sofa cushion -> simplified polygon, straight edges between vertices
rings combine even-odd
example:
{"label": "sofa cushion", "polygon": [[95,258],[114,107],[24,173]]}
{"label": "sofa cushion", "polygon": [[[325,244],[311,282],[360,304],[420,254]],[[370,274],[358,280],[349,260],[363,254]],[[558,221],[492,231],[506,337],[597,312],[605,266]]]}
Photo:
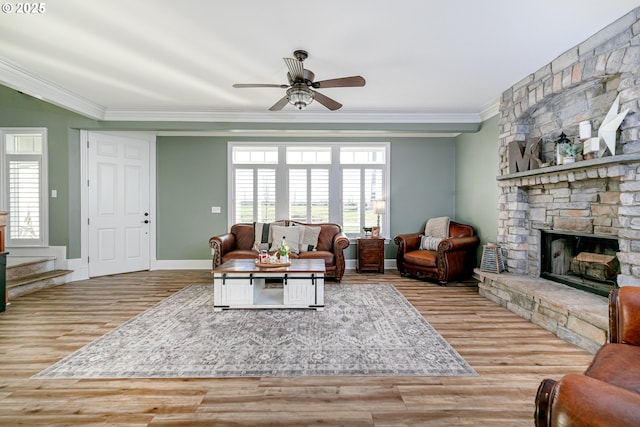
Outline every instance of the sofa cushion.
{"label": "sofa cushion", "polygon": [[424,235],[434,237],[445,238],[449,237],[449,223],[450,221],[449,217],[436,217],[428,220],[425,226]]}
{"label": "sofa cushion", "polygon": [[613,344],[609,343],[601,347],[596,354],[589,368],[585,371],[585,375],[637,393],[640,393],[640,357],[640,347],[626,344]]}
{"label": "sofa cushion", "polygon": [[289,246],[291,252],[295,254],[299,253],[301,227],[288,227],[277,225],[272,225],[273,242],[270,248],[271,251],[279,251],[283,238]]}
{"label": "sofa cushion", "polygon": [[419,250],[415,251],[411,251],[404,254],[404,263],[413,264],[418,266],[427,267],[436,267],[436,256],[437,252],[429,250]]}
{"label": "sofa cushion", "polygon": [[421,238],[420,249],[427,250],[437,250],[439,243],[444,239],[439,237],[426,236],[422,236]]}
{"label": "sofa cushion", "polygon": [[254,222],[254,249],[259,250],[269,250],[271,245],[273,241],[273,226],[283,226],[286,224],[282,221],[276,221],[278,222],[268,223]]}
{"label": "sofa cushion", "polygon": [[300,253],[304,252],[315,251],[317,248],[319,236],[321,231],[321,227],[317,226],[307,226],[295,224],[295,226],[301,228],[301,234],[299,248]]}
{"label": "sofa cushion", "polygon": [[314,251],[312,252],[304,252],[299,254],[298,257],[300,259],[321,259],[325,261],[325,266],[331,266],[335,265],[335,256],[332,252],[324,251]]}

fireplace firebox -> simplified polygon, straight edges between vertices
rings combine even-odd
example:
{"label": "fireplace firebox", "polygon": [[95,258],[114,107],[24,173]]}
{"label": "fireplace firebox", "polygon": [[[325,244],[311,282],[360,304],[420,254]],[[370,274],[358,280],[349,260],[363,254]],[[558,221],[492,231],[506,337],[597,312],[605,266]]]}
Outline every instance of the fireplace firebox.
{"label": "fireplace firebox", "polygon": [[541,277],[603,296],[607,296],[611,290],[617,286],[617,276],[620,272],[620,267],[617,255],[619,249],[617,237],[577,233],[572,232],[547,230],[541,232]]}

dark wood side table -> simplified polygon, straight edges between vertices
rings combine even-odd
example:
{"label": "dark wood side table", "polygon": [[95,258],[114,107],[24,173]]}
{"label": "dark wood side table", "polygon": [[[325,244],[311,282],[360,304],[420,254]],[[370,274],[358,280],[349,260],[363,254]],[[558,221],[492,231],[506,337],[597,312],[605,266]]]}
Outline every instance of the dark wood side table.
{"label": "dark wood side table", "polygon": [[360,273],[363,271],[376,271],[380,273],[384,273],[384,246],[385,238],[357,238],[357,272]]}

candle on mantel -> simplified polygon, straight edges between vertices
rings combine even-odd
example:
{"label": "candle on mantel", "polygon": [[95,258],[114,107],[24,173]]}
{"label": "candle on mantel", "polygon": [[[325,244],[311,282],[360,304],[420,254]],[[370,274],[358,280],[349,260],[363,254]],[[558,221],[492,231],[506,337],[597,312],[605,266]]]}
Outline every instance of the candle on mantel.
{"label": "candle on mantel", "polygon": [[582,140],[586,140],[590,138],[591,138],[592,130],[590,121],[583,121],[579,123],[579,131],[580,139]]}

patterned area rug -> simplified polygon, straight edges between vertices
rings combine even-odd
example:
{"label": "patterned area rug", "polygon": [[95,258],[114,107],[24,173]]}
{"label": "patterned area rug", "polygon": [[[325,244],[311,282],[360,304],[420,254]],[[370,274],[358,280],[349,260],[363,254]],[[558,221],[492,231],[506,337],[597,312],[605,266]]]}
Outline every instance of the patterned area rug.
{"label": "patterned area rug", "polygon": [[324,376],[471,376],[478,375],[468,364],[392,285],[329,285],[325,286],[325,311],[303,310],[231,310],[214,313],[212,286],[192,284],[36,375],[32,378],[190,378]]}

